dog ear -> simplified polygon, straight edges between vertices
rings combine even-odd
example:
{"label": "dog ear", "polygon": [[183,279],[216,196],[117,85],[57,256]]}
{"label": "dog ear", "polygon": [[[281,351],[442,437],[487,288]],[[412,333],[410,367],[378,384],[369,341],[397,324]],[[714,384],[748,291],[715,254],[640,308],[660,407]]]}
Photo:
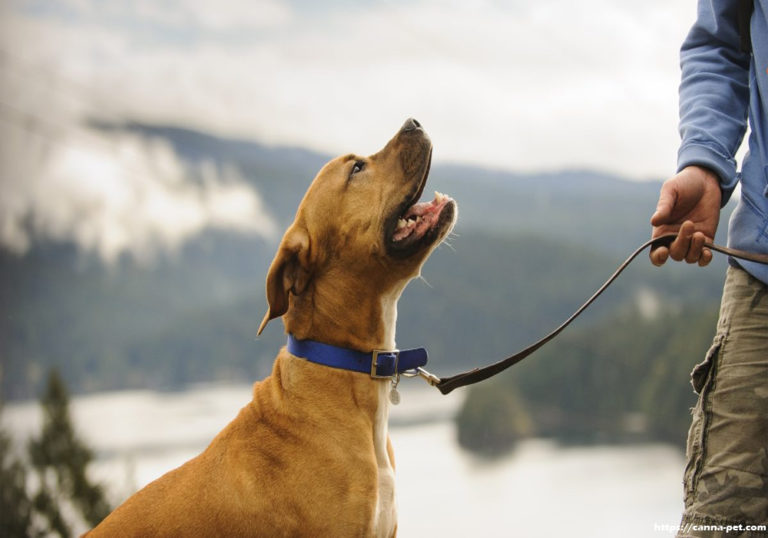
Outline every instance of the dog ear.
{"label": "dog ear", "polygon": [[310,263],[310,242],[307,230],[295,222],[287,231],[281,242],[276,255],[269,269],[266,281],[266,296],[268,304],[268,310],[262,321],[258,330],[259,336],[268,322],[273,319],[282,315],[288,310],[290,293],[297,295],[301,294],[306,288],[311,276]]}

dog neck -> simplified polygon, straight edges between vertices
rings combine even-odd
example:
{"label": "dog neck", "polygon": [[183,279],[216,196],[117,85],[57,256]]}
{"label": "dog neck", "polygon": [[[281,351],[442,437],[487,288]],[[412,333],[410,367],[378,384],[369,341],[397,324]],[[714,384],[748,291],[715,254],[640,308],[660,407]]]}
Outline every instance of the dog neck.
{"label": "dog neck", "polygon": [[290,308],[283,318],[287,332],[302,340],[309,339],[341,347],[367,352],[377,349],[384,350],[396,350],[395,335],[397,312],[397,302],[406,284],[386,285],[365,279],[356,279],[335,270],[315,281],[300,296],[291,296]]}
{"label": "dog neck", "polygon": [[[385,293],[376,293],[376,283],[359,281],[353,278],[344,278],[337,274],[314,282],[299,296],[291,295],[289,311],[282,317],[287,331],[299,340],[313,340],[336,346],[367,352],[377,349],[394,350],[398,299],[406,284],[391,287]],[[275,368],[284,370],[280,377],[285,388],[288,380],[292,380],[293,393],[310,393],[319,389],[336,403],[323,407],[328,419],[334,424],[350,422],[353,416],[363,417],[367,424],[377,468],[377,489],[375,515],[373,523],[375,536],[391,536],[395,527],[396,513],[394,494],[394,467],[388,443],[389,394],[390,380],[374,379],[366,375],[317,365],[291,355],[284,349],[285,358],[277,361]]]}

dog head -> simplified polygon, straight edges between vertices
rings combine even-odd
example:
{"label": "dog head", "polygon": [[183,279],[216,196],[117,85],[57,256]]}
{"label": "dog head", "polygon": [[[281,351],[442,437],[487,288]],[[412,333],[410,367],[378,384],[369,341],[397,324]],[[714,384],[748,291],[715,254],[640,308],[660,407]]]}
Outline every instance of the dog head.
{"label": "dog head", "polygon": [[[339,157],[326,164],[314,179],[300,204],[294,221],[285,233],[268,273],[266,288],[269,309],[259,329],[260,334],[268,321],[284,314],[302,302],[301,298],[310,292],[323,297],[324,288],[332,288],[348,296],[346,301],[355,301],[354,293],[358,287],[368,295],[381,296],[396,289],[397,296],[409,279],[417,275],[426,258],[450,231],[456,219],[456,203],[450,197],[437,193],[432,201],[419,203],[430,169],[432,150],[431,141],[417,121],[410,118],[380,152],[367,157],[351,154]],[[315,309],[322,297],[316,297],[311,302]]]}

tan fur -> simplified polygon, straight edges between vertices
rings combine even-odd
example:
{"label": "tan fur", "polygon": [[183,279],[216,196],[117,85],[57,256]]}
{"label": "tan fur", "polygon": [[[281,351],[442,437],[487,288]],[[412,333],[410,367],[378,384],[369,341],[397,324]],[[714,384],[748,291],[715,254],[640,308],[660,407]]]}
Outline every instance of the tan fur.
{"label": "tan fur", "polygon": [[[387,431],[389,380],[373,380],[369,375],[328,368],[290,355],[284,347],[277,355],[271,376],[253,386],[253,399],[201,454],[145,487],[120,506],[87,536],[370,536],[383,537],[396,535],[393,454]],[[267,278],[268,311],[259,332],[269,320],[282,315],[287,331],[301,338],[365,351],[395,348],[396,302],[409,279],[416,275],[429,253],[447,233],[456,215],[454,206],[434,241],[403,259],[387,253],[385,232],[387,220],[417,189],[428,168],[432,146],[423,131],[403,128],[379,153],[365,159],[365,169],[350,180],[350,168],[359,157],[345,155],[328,163],[313,181],[279,247]]]}

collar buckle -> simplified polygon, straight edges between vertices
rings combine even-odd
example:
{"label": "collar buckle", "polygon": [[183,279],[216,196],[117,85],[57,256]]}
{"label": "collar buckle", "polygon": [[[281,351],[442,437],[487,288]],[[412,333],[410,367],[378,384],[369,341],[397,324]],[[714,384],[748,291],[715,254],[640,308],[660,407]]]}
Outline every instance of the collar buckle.
{"label": "collar buckle", "polygon": [[[387,379],[394,378],[398,373],[398,366],[400,351],[398,350],[373,350],[372,354],[370,376],[375,379]],[[381,367],[385,368],[384,373],[379,373]]]}

